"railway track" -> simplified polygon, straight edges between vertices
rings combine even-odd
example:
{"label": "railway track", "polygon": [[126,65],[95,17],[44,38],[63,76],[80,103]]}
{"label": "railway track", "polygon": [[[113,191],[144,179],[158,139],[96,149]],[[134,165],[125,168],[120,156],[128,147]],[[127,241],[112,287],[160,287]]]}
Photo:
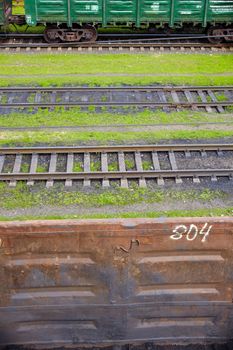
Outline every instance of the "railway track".
{"label": "railway track", "polygon": [[[137,346],[135,345],[117,345],[106,348],[109,350],[232,350],[233,348],[233,343],[228,342],[230,343],[210,344],[201,345],[203,344],[177,345],[179,344],[173,345],[159,345],[151,343],[142,344]],[[92,350],[96,350],[98,348],[94,347],[89,347],[85,349]],[[21,350],[21,347],[14,346],[14,350]],[[60,350],[65,350],[65,347],[59,347]],[[34,348],[27,347],[28,350],[32,350]],[[84,349],[83,347],[79,347],[80,350]]]}
{"label": "railway track", "polygon": [[130,346],[130,349],[127,348],[123,349],[116,349],[112,348],[111,350],[232,350],[233,348],[233,344],[231,343],[225,344],[227,343],[223,344],[208,344],[204,345],[198,344],[191,345],[193,344],[187,345],[155,345],[151,344],[147,345],[143,345],[139,347]]}
{"label": "railway track", "polygon": [[210,112],[215,112],[222,113],[233,106],[233,86],[146,86],[142,87],[138,86],[126,86],[124,87],[72,87],[54,88],[30,87],[0,88],[0,112],[4,114],[17,110],[44,108],[54,109],[56,107],[62,107],[67,108],[76,107],[89,108],[90,106],[98,108],[106,107],[109,109],[113,108],[130,107],[160,109],[167,111],[177,110],[185,108]]}
{"label": "railway track", "polygon": [[137,44],[127,43],[112,43],[108,42],[104,43],[88,44],[81,43],[83,44],[56,44],[15,42],[13,43],[0,43],[0,52],[42,52],[88,52],[86,53],[95,52],[154,52],[174,51],[197,52],[207,51],[222,52],[233,52],[232,44],[212,44],[182,43],[142,43],[138,42]]}
{"label": "railway track", "polygon": [[[198,36],[186,36],[156,37],[150,34],[136,34],[131,39],[122,39],[122,38],[122,34],[100,34],[100,40],[93,43],[87,43],[83,42],[77,43],[45,43],[41,34],[17,34],[13,36],[5,33],[0,36],[0,52],[9,52],[7,51],[17,52],[24,51],[28,52],[32,51],[41,52],[53,51],[84,52],[91,52],[95,51],[99,52],[124,51],[128,52],[161,51],[186,51],[190,52],[201,51],[212,51],[229,52],[233,51],[233,47],[232,43],[213,44],[206,42],[206,37],[202,35]],[[123,38],[127,38],[127,34],[123,37]],[[116,36],[120,37],[116,40]],[[135,37],[139,39],[132,39]]]}
{"label": "railway track", "polygon": [[169,179],[179,184],[186,180],[196,183],[200,183],[204,178],[214,182],[221,178],[232,180],[233,174],[233,169],[232,165],[233,157],[233,144],[175,144],[173,145],[138,145],[130,146],[68,147],[0,148],[0,181],[8,181],[10,186],[15,186],[17,181],[26,181],[28,185],[34,185],[36,181],[45,181],[47,187],[53,186],[54,182],[58,180],[64,182],[66,186],[72,186],[74,181],[81,182],[82,186],[91,186],[92,182],[99,181],[102,187],[109,187],[113,183],[126,188],[130,185],[130,181],[136,181],[140,187],[146,187],[149,181],[153,181],[160,186],[164,185]]}

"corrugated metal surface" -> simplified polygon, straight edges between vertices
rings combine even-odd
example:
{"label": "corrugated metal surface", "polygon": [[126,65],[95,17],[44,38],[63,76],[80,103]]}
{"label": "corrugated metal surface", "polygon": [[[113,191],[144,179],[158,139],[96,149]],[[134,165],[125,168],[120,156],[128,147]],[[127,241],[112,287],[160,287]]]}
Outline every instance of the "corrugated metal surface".
{"label": "corrugated metal surface", "polygon": [[221,219],[159,219],[63,221],[46,222],[0,223],[0,308],[0,345],[13,344],[41,345],[102,344],[141,342],[178,342],[226,341],[233,339],[233,218]]}
{"label": "corrugated metal surface", "polygon": [[174,9],[174,22],[193,22],[197,21],[198,22],[202,21],[204,10],[205,12],[205,1],[201,0],[176,0],[175,6]]}
{"label": "corrugated metal surface", "polygon": [[127,23],[136,23],[139,27],[141,23],[168,23],[171,27],[175,24],[181,24],[187,22],[195,22],[204,25],[213,21],[223,22],[227,21],[232,22],[233,14],[233,0],[140,0],[48,0],[35,0],[35,2],[30,0],[25,0],[26,17],[29,24],[35,24],[38,22],[49,22],[47,23],[67,22],[71,19],[73,23],[98,22],[102,23],[103,25],[112,24],[116,22]]}
{"label": "corrugated metal surface", "polygon": [[209,21],[228,21],[232,23],[233,19],[233,0],[224,1],[222,0],[209,0],[209,6],[208,17]]}
{"label": "corrugated metal surface", "polygon": [[158,22],[163,21],[168,22],[170,18],[171,14],[171,1],[169,0],[161,0],[157,1],[149,0],[142,0],[141,10],[140,17],[141,21],[144,22],[150,21],[153,23],[156,19]]}
{"label": "corrugated metal surface", "polygon": [[126,21],[124,22],[131,21],[135,21],[136,19],[136,13],[137,7],[136,9],[137,2],[134,0],[107,0],[106,3],[106,18],[107,22],[120,21]]}
{"label": "corrugated metal surface", "polygon": [[102,0],[71,0],[71,13],[72,21],[75,22],[80,21],[80,20],[84,22],[95,21],[102,21]]}
{"label": "corrugated metal surface", "polygon": [[61,21],[67,21],[68,12],[67,11],[67,1],[61,0],[37,0],[37,19],[41,18],[46,21],[51,21],[51,20],[60,22]]}

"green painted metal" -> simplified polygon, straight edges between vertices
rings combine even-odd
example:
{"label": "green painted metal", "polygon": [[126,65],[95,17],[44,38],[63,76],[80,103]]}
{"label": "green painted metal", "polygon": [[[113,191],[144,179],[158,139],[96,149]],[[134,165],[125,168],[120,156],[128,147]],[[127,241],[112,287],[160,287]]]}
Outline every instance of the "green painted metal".
{"label": "green painted metal", "polygon": [[102,0],[103,2],[103,6],[102,17],[102,21],[103,27],[106,27],[107,26],[106,11],[106,0]]}
{"label": "green painted metal", "polygon": [[67,23],[69,27],[72,27],[71,12],[71,7],[70,0],[67,0],[67,14],[68,18],[66,19],[68,19]]}
{"label": "green painted metal", "polygon": [[136,26],[139,27],[140,27],[140,21],[141,13],[140,0],[137,0],[137,2],[136,7],[137,5],[136,14]]}
{"label": "green painted metal", "polygon": [[204,1],[202,0],[176,0],[176,2],[174,8],[174,23],[180,23],[178,22],[184,23],[191,22],[202,23],[203,18],[204,6]]}
{"label": "green painted metal", "polygon": [[202,26],[205,27],[206,27],[207,23],[208,12],[209,0],[204,0],[204,6],[203,17],[203,21]]}
{"label": "green painted metal", "polygon": [[0,0],[0,26],[7,24],[7,20],[9,16],[11,13],[11,1],[9,0]]}
{"label": "green painted metal", "polygon": [[174,4],[175,0],[171,0],[171,3],[170,10],[171,8],[170,13],[170,23],[169,23],[171,28],[174,27]]}
{"label": "green painted metal", "polygon": [[103,26],[120,25],[135,25],[139,27],[143,24],[147,25],[152,24],[167,24],[172,27],[179,26],[188,23],[200,24],[204,27],[212,23],[231,23],[233,19],[233,0],[46,0],[25,0],[26,19],[29,25],[35,25],[38,23],[65,23],[70,26],[74,23],[98,23]]}
{"label": "green painted metal", "polygon": [[3,4],[3,0],[0,0],[0,25],[3,25],[4,23],[4,15]]}

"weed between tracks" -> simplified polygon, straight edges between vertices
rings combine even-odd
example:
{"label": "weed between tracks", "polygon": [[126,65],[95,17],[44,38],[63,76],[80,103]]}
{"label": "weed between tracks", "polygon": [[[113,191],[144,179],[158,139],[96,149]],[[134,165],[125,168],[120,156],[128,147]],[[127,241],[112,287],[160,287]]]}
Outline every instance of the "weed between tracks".
{"label": "weed between tracks", "polygon": [[225,137],[233,137],[233,130],[184,130],[172,131],[160,130],[162,131],[150,132],[90,132],[47,132],[49,131],[41,132],[2,132],[0,138],[0,146],[15,146],[32,145],[36,146],[44,144],[45,145],[74,145],[97,144],[99,145],[133,143],[155,143],[162,140],[184,140],[207,139],[217,139]]}
{"label": "weed between tracks", "polygon": [[203,202],[207,202],[216,199],[223,199],[227,197],[226,192],[207,189],[182,191],[164,190],[159,190],[153,191],[147,188],[139,188],[133,185],[130,189],[116,188],[112,188],[107,190],[95,188],[91,190],[91,192],[79,190],[68,190],[59,184],[50,189],[46,189],[45,187],[37,187],[29,188],[25,183],[19,182],[15,188],[10,188],[6,183],[0,183],[0,196],[2,200],[0,203],[0,208],[9,209],[24,208],[28,208],[40,206],[80,206],[88,208],[92,207],[119,206],[124,206],[143,202],[152,203],[162,203],[167,200],[172,201],[183,201],[198,200]]}
{"label": "weed between tracks", "polygon": [[[103,218],[135,218],[139,217],[150,218],[162,217],[209,216],[232,216],[233,212],[233,208],[229,203],[230,195],[226,192],[215,190],[206,189],[192,190],[175,190],[163,189],[155,191],[150,189],[145,189],[134,187],[128,189],[116,188],[111,188],[110,190],[96,189],[90,191],[74,190],[69,190],[58,184],[49,189],[41,186],[30,188],[23,183],[18,183],[16,188],[12,188],[2,183],[0,185],[0,195],[2,199],[0,206],[1,211],[0,220],[18,220],[41,219],[70,219]],[[150,211],[142,209],[146,203],[151,208],[155,205],[162,208],[165,207],[165,210],[156,210]],[[168,203],[173,204],[173,207],[179,207],[186,204],[186,209],[180,210],[175,209],[171,210],[167,209]],[[224,205],[221,209],[218,204],[212,207],[212,203],[221,200],[225,203],[228,201],[228,206]],[[200,209],[193,209],[190,207],[194,201],[199,201]],[[136,207],[136,211],[131,211]]]}
{"label": "weed between tracks", "polygon": [[204,112],[183,111],[167,113],[160,110],[154,112],[147,109],[141,112],[135,110],[135,114],[126,107],[124,113],[120,112],[113,113],[99,112],[84,112],[77,108],[73,108],[66,110],[63,108],[57,108],[53,111],[50,111],[41,109],[32,115],[24,112],[18,113],[13,113],[6,115],[0,115],[0,127],[20,127],[65,126],[78,126],[85,125],[90,126],[107,125],[140,125],[155,124],[185,123],[212,122],[229,122],[230,118],[229,114],[203,113]]}

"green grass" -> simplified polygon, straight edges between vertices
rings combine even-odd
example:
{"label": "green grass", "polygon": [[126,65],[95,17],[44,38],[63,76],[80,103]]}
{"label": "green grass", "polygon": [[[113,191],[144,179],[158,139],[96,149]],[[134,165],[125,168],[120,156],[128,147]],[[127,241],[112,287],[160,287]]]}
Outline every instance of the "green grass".
{"label": "green grass", "polygon": [[47,167],[46,167],[42,165],[37,165],[37,167],[36,172],[39,173],[44,173],[48,171]]}
{"label": "green grass", "polygon": [[23,173],[28,173],[30,169],[30,165],[27,163],[25,163],[21,165],[21,167],[20,171]]}
{"label": "green grass", "polygon": [[[83,54],[78,55],[73,53],[65,54],[42,54],[30,55],[21,53],[10,55],[1,53],[0,58],[1,74],[6,76],[0,79],[0,85],[28,84],[39,85],[87,84],[94,85],[106,85],[127,83],[128,84],[144,84],[159,83],[204,85],[208,84],[213,85],[225,85],[233,84],[233,59],[231,54],[214,54],[210,55],[198,54],[194,54],[190,55],[177,53],[171,54],[164,53],[146,54]],[[146,76],[146,75],[156,74],[156,76]]]}
{"label": "green grass", "polygon": [[81,162],[75,162],[73,166],[73,171],[76,172],[83,172],[83,167]]}
{"label": "green grass", "polygon": [[111,143],[123,143],[138,142],[143,140],[148,143],[154,143],[160,140],[168,140],[204,139],[208,139],[228,137],[233,137],[233,130],[206,130],[180,130],[172,131],[164,130],[152,132],[127,132],[123,133],[119,132],[67,132],[63,131],[59,132],[32,132],[28,132],[24,131],[20,132],[5,131],[0,134],[0,146],[35,145],[43,144],[54,145],[60,145],[89,144],[93,142],[104,145]]}
{"label": "green grass", "polygon": [[8,97],[5,95],[3,95],[1,99],[1,104],[7,104],[8,102]]}
{"label": "green grass", "polygon": [[137,186],[128,189],[120,188],[112,188],[108,190],[97,190],[93,188],[91,192],[86,192],[81,190],[77,191],[72,191],[68,190],[63,186],[55,185],[53,188],[49,189],[43,187],[38,189],[28,187],[25,183],[18,182],[16,188],[10,188],[6,183],[0,183],[0,193],[1,199],[0,204],[0,208],[8,209],[25,208],[31,208],[41,206],[54,206],[56,207],[71,206],[75,205],[87,208],[93,208],[109,206],[117,206],[117,207],[145,202],[148,203],[162,203],[167,201],[172,202],[187,202],[197,200],[205,203],[215,199],[225,199],[231,196],[224,192],[206,189],[182,191],[178,190],[174,191],[170,190],[161,189],[153,191],[147,188],[140,188]]}
{"label": "green grass", "polygon": [[113,86],[111,85],[119,86],[123,84],[132,85],[170,84],[177,85],[209,85],[214,86],[233,85],[233,74],[228,76],[216,76],[212,75],[210,76],[203,74],[198,74],[191,76],[184,76],[186,75],[176,76],[171,71],[170,76],[144,76],[140,77],[134,76],[97,76],[99,77],[91,76],[84,77],[82,76],[72,76],[68,77],[62,76],[51,77],[39,75],[34,77],[26,77],[18,75],[5,77],[0,77],[0,86],[7,86],[24,85],[50,87],[51,86],[63,86],[68,84],[73,85],[103,86]]}
{"label": "green grass", "polygon": [[148,161],[142,161],[143,169],[145,170],[149,170],[153,169],[152,162]]}
{"label": "green grass", "polygon": [[108,164],[108,170],[111,171],[118,171],[119,170],[118,163],[116,162],[112,162]]}
{"label": "green grass", "polygon": [[228,101],[228,99],[225,95],[220,93],[216,93],[215,96],[216,94],[217,101],[222,102]]}
{"label": "green grass", "polygon": [[101,169],[101,165],[100,161],[94,161],[96,162],[91,162],[90,164],[90,168],[91,172],[93,172],[100,171]]}
{"label": "green grass", "polygon": [[103,125],[117,125],[122,124],[126,125],[155,124],[182,123],[214,122],[230,122],[231,120],[228,115],[221,114],[184,111],[170,113],[166,113],[160,110],[154,112],[146,109],[142,112],[135,111],[134,113],[128,109],[123,113],[108,113],[104,112],[100,113],[85,112],[81,112],[79,108],[74,108],[66,111],[62,108],[56,108],[54,111],[40,110],[34,114],[14,113],[15,114],[0,115],[0,126],[5,127],[21,127],[62,126],[72,126],[89,125],[87,126],[96,125],[94,126]]}
{"label": "green grass", "polygon": [[50,220],[73,219],[100,219],[123,218],[144,218],[179,217],[212,217],[216,216],[221,217],[233,217],[233,206],[228,208],[213,208],[209,209],[189,210],[160,211],[146,212],[129,212],[109,214],[104,213],[100,214],[94,214],[80,215],[76,214],[64,215],[60,215],[36,216],[38,215],[30,216],[13,216],[15,217],[0,216],[0,221],[14,221],[19,220],[17,221],[32,220]]}
{"label": "green grass", "polygon": [[135,166],[135,164],[133,160],[125,159],[125,165],[127,170],[133,170]]}

